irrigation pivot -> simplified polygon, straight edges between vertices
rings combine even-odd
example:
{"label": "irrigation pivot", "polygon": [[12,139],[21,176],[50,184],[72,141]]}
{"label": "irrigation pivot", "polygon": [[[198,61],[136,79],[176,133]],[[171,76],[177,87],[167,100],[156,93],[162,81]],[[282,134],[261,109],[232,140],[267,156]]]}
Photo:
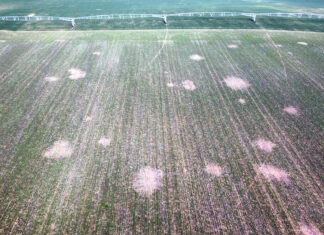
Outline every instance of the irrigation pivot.
{"label": "irrigation pivot", "polygon": [[227,17],[244,16],[249,17],[255,24],[257,16],[275,17],[298,18],[308,18],[322,19],[324,18],[324,14],[308,13],[256,13],[234,12],[188,12],[186,13],[160,14],[120,14],[98,15],[91,16],[71,17],[45,16],[0,16],[0,20],[5,21],[67,21],[71,22],[73,29],[76,25],[76,20],[109,20],[120,19],[124,20],[138,18],[158,18],[162,19],[165,24],[167,24],[167,18],[170,17]]}
{"label": "irrigation pivot", "polygon": [[167,16],[164,16],[163,19],[164,24],[167,24]]}
{"label": "irrigation pivot", "polygon": [[71,21],[73,29],[74,27],[75,29],[76,25],[75,20],[73,18]]}

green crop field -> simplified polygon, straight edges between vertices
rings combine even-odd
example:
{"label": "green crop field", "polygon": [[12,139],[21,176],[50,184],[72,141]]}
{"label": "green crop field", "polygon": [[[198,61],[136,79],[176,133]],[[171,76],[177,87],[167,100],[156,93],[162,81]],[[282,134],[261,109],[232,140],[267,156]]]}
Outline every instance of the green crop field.
{"label": "green crop field", "polygon": [[[324,14],[324,7],[323,0],[226,0],[167,0],[163,1],[145,0],[132,1],[128,0],[51,0],[47,1],[41,0],[0,0],[0,16],[28,16],[26,15],[73,17],[127,13],[147,14],[166,14],[184,12],[253,12],[257,13],[266,12],[294,12],[305,13],[310,12],[315,13]],[[168,27],[175,29],[199,29],[208,28],[217,29],[221,28],[242,29],[261,28],[287,30],[304,30],[324,32],[324,19],[313,19],[279,18],[259,17],[257,24],[253,24],[247,17],[218,17],[192,18],[188,17],[182,18],[179,17],[175,18],[170,17],[168,23]],[[160,19],[142,19],[116,20],[107,20],[77,21],[77,30],[90,30],[99,29],[103,30],[116,29],[164,29],[165,27]],[[35,22],[6,22],[0,20],[0,30],[68,30],[72,27],[70,22],[49,21]]]}
{"label": "green crop field", "polygon": [[[0,234],[236,234],[277,234],[324,235],[324,0],[154,0],[0,0]],[[256,22],[252,22],[251,15],[246,16],[172,16],[168,14],[188,12],[305,13],[302,17],[281,17],[258,15]],[[163,23],[162,18],[140,18],[124,19],[120,17],[90,20],[83,17],[110,14],[167,14],[167,24]],[[46,17],[44,21],[36,16],[50,16],[69,17],[64,21]],[[20,18],[3,16],[30,16]],[[312,17],[308,13],[319,14]]]}
{"label": "green crop field", "polygon": [[2,0],[0,4],[0,15],[27,15],[33,13],[37,15],[73,16],[95,15],[117,13],[166,13],[196,11],[234,11],[257,12],[313,12],[324,13],[324,5],[322,0],[313,0],[309,1],[301,0],[230,0],[226,1],[220,0],[167,0],[163,1],[149,0],[139,0],[135,1],[125,0],[50,0],[46,1],[42,0],[30,0],[26,1],[16,0]]}
{"label": "green crop field", "polygon": [[24,32],[0,31],[0,234],[320,234],[324,232],[323,194],[324,144],[324,33],[257,29],[233,30],[175,30],[86,31],[36,31]]}

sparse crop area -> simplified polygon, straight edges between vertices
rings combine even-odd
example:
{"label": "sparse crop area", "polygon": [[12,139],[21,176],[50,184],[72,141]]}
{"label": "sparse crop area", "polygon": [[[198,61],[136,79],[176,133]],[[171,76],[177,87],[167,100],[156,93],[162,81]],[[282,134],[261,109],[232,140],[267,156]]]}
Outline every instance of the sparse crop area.
{"label": "sparse crop area", "polygon": [[0,32],[0,234],[210,234],[320,234],[324,232],[323,222],[324,116],[324,33],[260,30],[196,30],[96,31]]}

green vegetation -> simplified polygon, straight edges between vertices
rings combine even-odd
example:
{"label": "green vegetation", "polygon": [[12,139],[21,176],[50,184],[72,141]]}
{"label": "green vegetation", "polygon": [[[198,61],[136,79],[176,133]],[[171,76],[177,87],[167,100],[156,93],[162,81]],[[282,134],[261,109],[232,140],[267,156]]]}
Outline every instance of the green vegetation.
{"label": "green vegetation", "polygon": [[[291,31],[274,31],[261,29],[239,30],[170,30],[120,31],[41,31],[22,32],[0,31],[0,234],[45,234],[50,233],[65,234],[118,233],[159,234],[221,233],[228,234],[292,234],[300,232],[303,224],[315,227],[322,232],[323,185],[324,75],[324,33]],[[146,165],[163,171],[161,186],[151,196],[143,195],[134,190],[133,180],[137,172]],[[68,140],[73,151],[71,156],[55,159],[46,157],[45,152],[58,140]],[[280,169],[288,174],[286,181],[268,179],[260,169],[263,163]],[[229,76],[241,78],[251,85],[247,90],[233,90],[223,81]],[[260,137],[276,144],[272,152],[261,151],[253,142]],[[210,162],[222,168],[222,174],[217,178],[204,170]],[[69,79],[71,67],[86,71],[86,76],[77,80]],[[187,91],[182,84],[186,80],[192,81],[197,89]],[[97,141],[104,137],[111,139],[111,143],[105,147]],[[298,115],[286,113],[284,107],[296,107]],[[238,99],[244,99],[244,105]]]}
{"label": "green vegetation", "polygon": [[94,15],[118,13],[166,13],[198,11],[232,11],[255,12],[314,12],[323,13],[323,0],[317,0],[305,1],[303,0],[261,0],[257,1],[253,0],[232,0],[228,1],[218,0],[168,0],[163,1],[141,0],[134,1],[124,0],[52,0],[48,1],[38,0],[29,0],[28,3],[17,0],[2,0],[0,4],[0,15],[27,15],[33,13],[37,15],[68,16],[77,16]]}
{"label": "green vegetation", "polygon": [[[74,17],[92,15],[100,15],[117,13],[157,13],[196,12],[202,11],[253,12],[303,12],[324,13],[324,6],[322,0],[314,0],[310,1],[298,0],[232,0],[228,1],[218,0],[167,0],[163,1],[141,0],[136,1],[122,0],[52,0],[48,1],[40,0],[29,0],[27,4],[19,0],[2,0],[0,3],[0,16],[12,15],[29,15],[31,14],[49,16],[59,16]],[[247,18],[236,17],[236,18],[227,17],[225,18],[169,18],[169,28],[178,29],[194,29],[209,28],[213,29],[222,28],[246,29],[259,28],[293,30],[303,30],[323,32],[324,20],[312,19],[296,19],[274,18],[260,17],[256,26]],[[165,27],[161,20],[157,19],[137,19],[133,20],[90,21],[79,22],[77,30],[88,30],[99,29],[103,30],[118,29],[160,29]],[[67,22],[6,22],[0,21],[0,30],[67,30],[71,29],[71,23]]]}
{"label": "green vegetation", "polygon": [[[263,29],[290,30],[307,31],[324,32],[324,19],[303,19],[260,17],[255,25],[248,17],[233,17],[211,18],[170,17],[168,20],[168,28],[171,29],[245,29]],[[166,28],[161,19],[133,19],[131,20],[113,20],[107,21],[103,20],[99,21],[98,20],[90,21],[82,20],[77,22],[77,30],[121,30],[119,29],[128,30],[159,29],[164,29]],[[11,30],[15,31],[20,30],[26,30],[31,31],[36,30],[40,31],[57,30],[71,30],[71,22],[48,21],[26,22],[10,22],[0,21],[0,30]]]}

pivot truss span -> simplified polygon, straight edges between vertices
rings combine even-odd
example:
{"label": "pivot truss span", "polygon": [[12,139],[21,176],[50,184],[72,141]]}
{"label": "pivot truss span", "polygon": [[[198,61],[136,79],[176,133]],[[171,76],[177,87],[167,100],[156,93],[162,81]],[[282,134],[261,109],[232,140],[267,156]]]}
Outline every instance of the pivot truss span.
{"label": "pivot truss span", "polygon": [[243,16],[250,17],[255,22],[257,16],[280,17],[301,18],[313,18],[322,19],[324,18],[324,14],[306,13],[255,13],[233,12],[189,12],[187,13],[160,14],[120,14],[98,15],[93,16],[71,17],[44,16],[0,16],[0,20],[5,21],[67,21],[72,22],[72,25],[75,26],[75,21],[80,20],[107,20],[122,19],[145,18],[161,18],[167,24],[167,17],[220,17]]}

